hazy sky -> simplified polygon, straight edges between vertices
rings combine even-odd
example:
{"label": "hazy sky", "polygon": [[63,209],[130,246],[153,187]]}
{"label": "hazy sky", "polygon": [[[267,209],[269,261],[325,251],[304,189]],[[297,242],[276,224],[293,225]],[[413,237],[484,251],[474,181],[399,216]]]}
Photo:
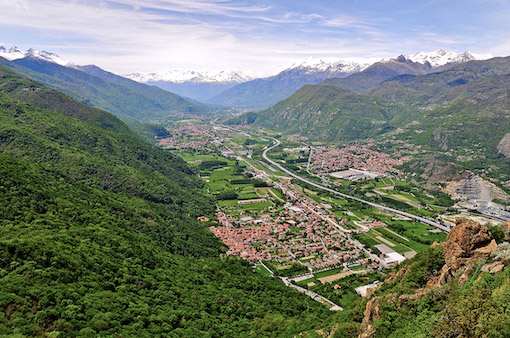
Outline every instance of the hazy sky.
{"label": "hazy sky", "polygon": [[320,0],[243,1],[209,0],[122,0],[110,1],[88,0],[0,0],[0,44],[8,48],[15,45],[23,49],[31,48],[56,52],[64,58],[78,64],[93,64],[118,73],[141,71],[162,71],[172,69],[199,70],[243,70],[252,75],[269,75],[308,57],[373,60],[421,51],[432,51],[440,48],[460,52],[466,50],[477,53],[490,53],[497,56],[510,55],[510,1],[506,0],[352,0],[348,1]]}

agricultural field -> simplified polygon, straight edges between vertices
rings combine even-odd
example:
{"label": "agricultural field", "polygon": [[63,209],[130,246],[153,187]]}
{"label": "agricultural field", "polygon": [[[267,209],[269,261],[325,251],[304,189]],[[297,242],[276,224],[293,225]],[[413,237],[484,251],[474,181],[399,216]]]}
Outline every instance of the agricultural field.
{"label": "agricultural field", "polygon": [[258,265],[255,267],[255,271],[267,276],[271,276],[273,274],[262,265]]}
{"label": "agricultural field", "polygon": [[277,189],[265,186],[261,181],[253,178],[247,171],[248,165],[242,161],[223,156],[218,153],[196,151],[187,149],[174,152],[196,169],[199,175],[205,183],[205,190],[214,197],[216,197],[218,206],[228,209],[229,213],[235,216],[246,213],[250,214],[268,212],[272,210],[276,210],[278,206],[284,203],[285,199],[282,193]]}
{"label": "agricultural field", "polygon": [[[335,269],[326,272],[314,275],[314,277],[297,282],[298,285],[320,294],[341,306],[345,307],[356,299],[360,297],[355,291],[355,288],[360,286],[369,284],[377,280],[383,280],[384,276],[378,273],[371,271],[356,271],[351,269],[349,273],[343,272],[338,273],[342,269]],[[335,276],[339,278],[334,278],[330,281],[326,280],[328,276]]]}
{"label": "agricultural field", "polygon": [[417,222],[405,221],[390,221],[387,226],[374,228],[367,232],[356,234],[355,237],[362,243],[369,247],[373,252],[378,253],[374,245],[382,244],[386,245],[395,251],[402,254],[411,251],[419,252],[423,251],[435,241],[440,242],[446,240],[446,233],[439,231],[434,228]]}

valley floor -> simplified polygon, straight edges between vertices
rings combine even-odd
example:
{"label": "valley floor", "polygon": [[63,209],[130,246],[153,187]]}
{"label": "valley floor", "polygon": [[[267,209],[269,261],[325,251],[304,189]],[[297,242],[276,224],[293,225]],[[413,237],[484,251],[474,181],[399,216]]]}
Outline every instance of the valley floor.
{"label": "valley floor", "polygon": [[[330,173],[342,168],[342,164],[335,164],[326,148],[314,153],[312,146],[300,141],[292,141],[263,130],[238,129],[213,123],[186,121],[172,129],[173,138],[161,140],[160,144],[180,156],[194,167],[206,185],[206,192],[217,199],[216,219],[203,219],[214,223],[209,229],[229,247],[227,255],[238,256],[253,263],[255,270],[269,276],[280,276],[287,285],[308,292],[320,302],[322,296],[329,301],[328,306],[336,309],[346,306],[366,290],[363,286],[373,287],[384,278],[384,270],[392,267],[424,250],[432,243],[444,241],[450,226],[438,216],[454,203],[442,195],[444,205],[428,191],[410,182],[394,167],[406,159],[394,159],[386,154],[369,150],[370,146],[348,147],[341,155],[359,162],[363,176],[351,180]],[[318,171],[317,163],[326,161],[331,168],[326,171],[323,165]],[[356,157],[357,152],[365,155]]]}

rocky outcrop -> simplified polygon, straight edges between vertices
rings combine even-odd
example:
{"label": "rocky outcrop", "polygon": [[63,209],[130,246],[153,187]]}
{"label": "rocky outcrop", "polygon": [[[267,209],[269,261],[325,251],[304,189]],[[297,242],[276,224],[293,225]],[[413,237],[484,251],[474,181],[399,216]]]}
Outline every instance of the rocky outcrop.
{"label": "rocky outcrop", "polygon": [[467,262],[467,260],[471,259],[475,256],[481,255],[485,256],[483,250],[487,251],[488,246],[494,247],[493,240],[487,228],[473,221],[461,219],[457,221],[455,226],[448,235],[447,240],[443,245],[446,265],[450,268],[457,270]]}
{"label": "rocky outcrop", "polygon": [[404,266],[396,272],[392,272],[388,274],[385,280],[386,283],[389,283],[400,280],[408,271],[408,266]]}
{"label": "rocky outcrop", "polygon": [[510,221],[506,223],[505,223],[503,227],[504,230],[507,236],[505,237],[510,240]]}
{"label": "rocky outcrop", "polygon": [[486,227],[473,221],[460,219],[462,220],[457,220],[456,225],[448,235],[447,240],[443,245],[445,260],[445,264],[440,271],[438,275],[429,280],[426,287],[429,288],[436,288],[455,279],[461,285],[465,283],[480,264],[489,258],[490,254],[497,249],[497,245]]}
{"label": "rocky outcrop", "polygon": [[505,265],[504,263],[500,262],[492,262],[494,263],[487,264],[482,267],[481,271],[492,273],[494,273],[502,271]]}
{"label": "rocky outcrop", "polygon": [[[467,282],[481,264],[491,259],[493,260],[484,265],[480,270],[495,273],[501,271],[506,263],[501,260],[494,259],[494,253],[498,251],[498,247],[487,228],[473,221],[462,219],[457,221],[455,226],[448,235],[446,241],[442,244],[434,243],[433,248],[442,245],[444,253],[445,263],[441,269],[430,276],[424,288],[417,289],[415,293],[399,295],[394,307],[398,308],[427,296],[435,294],[440,295],[448,291],[440,286],[454,281],[461,285]],[[395,299],[396,294],[384,295],[386,296],[373,297],[368,301],[365,310],[360,332],[358,338],[369,338],[375,335],[373,322],[381,317],[379,302],[383,299]],[[405,265],[400,270],[389,274],[384,283],[399,282],[413,269],[412,265]],[[506,224],[510,228],[510,222]]]}
{"label": "rocky outcrop", "polygon": [[504,136],[500,141],[497,146],[497,148],[498,152],[504,155],[505,157],[510,159],[510,133],[508,133],[504,135]]}
{"label": "rocky outcrop", "polygon": [[378,303],[379,299],[377,297],[370,300],[367,304],[364,313],[364,317],[361,324],[361,329],[360,333],[359,338],[367,338],[371,337],[375,334],[375,330],[372,325],[374,321],[380,318],[379,310],[380,310]]}
{"label": "rocky outcrop", "polygon": [[448,137],[442,135],[441,136],[442,132],[441,128],[436,128],[432,133],[434,137],[434,141],[438,144],[439,148],[445,151],[448,150],[449,146],[449,144]]}

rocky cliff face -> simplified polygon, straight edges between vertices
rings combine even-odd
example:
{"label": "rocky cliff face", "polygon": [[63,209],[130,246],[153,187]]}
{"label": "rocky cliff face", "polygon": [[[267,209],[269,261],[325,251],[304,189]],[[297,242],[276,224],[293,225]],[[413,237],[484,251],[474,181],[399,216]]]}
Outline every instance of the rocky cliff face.
{"label": "rocky cliff face", "polygon": [[473,221],[465,220],[458,220],[455,226],[449,234],[446,241],[443,244],[445,259],[445,264],[440,271],[438,276],[431,279],[427,284],[427,288],[434,288],[450,282],[456,279],[460,285],[464,284],[481,263],[488,260],[492,252],[496,250],[498,246],[495,241],[491,236],[487,228]]}
{"label": "rocky cliff face", "polygon": [[510,159],[510,133],[508,133],[504,135],[504,136],[500,141],[497,146],[497,148],[498,152],[504,155],[505,157]]}
{"label": "rocky cliff face", "polygon": [[[458,220],[456,225],[448,235],[447,241],[441,244],[434,243],[433,247],[441,246],[444,253],[444,265],[438,271],[434,269],[427,278],[425,286],[416,290],[411,294],[387,294],[383,296],[371,297],[366,305],[360,331],[359,338],[367,338],[374,337],[376,333],[373,323],[381,317],[381,301],[390,301],[396,309],[431,294],[440,294],[446,290],[442,286],[448,283],[456,283],[462,285],[471,280],[478,270],[494,273],[502,270],[509,260],[500,259],[501,255],[493,254],[498,252],[498,245],[486,227],[470,220]],[[406,265],[396,272],[390,274],[384,283],[400,283],[407,275],[413,273],[413,265]],[[510,221],[505,227],[510,231]],[[506,244],[501,247],[507,249]]]}

